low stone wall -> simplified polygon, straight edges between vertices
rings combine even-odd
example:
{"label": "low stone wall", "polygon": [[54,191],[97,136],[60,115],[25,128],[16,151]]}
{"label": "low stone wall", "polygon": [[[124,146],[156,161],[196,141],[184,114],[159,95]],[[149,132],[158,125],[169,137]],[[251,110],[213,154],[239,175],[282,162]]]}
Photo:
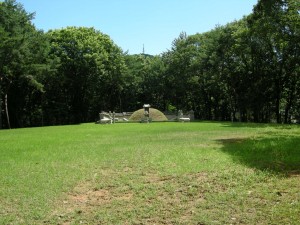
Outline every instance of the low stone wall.
{"label": "low stone wall", "polygon": [[134,113],[132,112],[123,112],[121,113],[115,113],[115,118],[122,119],[124,118],[129,119],[129,117]]}
{"label": "low stone wall", "polygon": [[[130,116],[134,113],[132,112],[123,112],[121,113],[114,113],[115,115],[116,121],[124,121],[129,120]],[[167,112],[163,112],[166,117],[167,117],[168,121],[177,121],[178,119],[178,113],[174,112],[170,112],[166,111]],[[188,111],[190,112],[183,112],[182,115],[183,118],[190,118],[191,121],[195,120],[194,119],[194,112],[192,111]],[[112,118],[113,116],[113,112],[104,112],[108,114],[110,113]]]}
{"label": "low stone wall", "polygon": [[[165,116],[167,117],[169,121],[174,121],[178,120],[178,116],[179,117],[178,113],[174,112],[164,112]],[[194,111],[191,111],[187,112],[183,112],[182,117],[185,118],[190,118],[191,122],[192,121],[195,119],[194,115]]]}

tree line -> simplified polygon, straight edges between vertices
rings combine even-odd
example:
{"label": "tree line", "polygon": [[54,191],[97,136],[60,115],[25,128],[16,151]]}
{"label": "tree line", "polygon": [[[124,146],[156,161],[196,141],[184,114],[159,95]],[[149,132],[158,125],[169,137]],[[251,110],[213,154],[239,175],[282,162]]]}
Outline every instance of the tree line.
{"label": "tree line", "polygon": [[46,32],[36,29],[32,22],[35,15],[27,12],[22,5],[13,0],[0,1],[0,128],[9,128],[84,123],[97,120],[100,110],[121,112],[138,110],[145,103],[149,103],[154,107],[163,111],[194,110],[196,118],[206,120],[220,120],[288,123],[300,117],[300,55],[300,2],[296,0],[259,0],[252,13],[240,20],[215,28],[208,32],[189,35],[183,32],[173,41],[171,49],[159,55],[154,56],[143,54],[130,55],[114,43],[109,36],[93,28],[79,27],[70,27]]}

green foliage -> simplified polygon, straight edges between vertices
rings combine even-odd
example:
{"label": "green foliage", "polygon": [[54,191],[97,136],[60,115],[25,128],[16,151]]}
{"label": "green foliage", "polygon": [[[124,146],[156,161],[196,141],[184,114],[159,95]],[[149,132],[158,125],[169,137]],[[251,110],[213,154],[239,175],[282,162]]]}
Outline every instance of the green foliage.
{"label": "green foliage", "polygon": [[123,103],[123,107],[129,111],[134,111],[146,102],[150,103],[157,108],[164,110],[166,107],[166,102],[165,97],[167,84],[166,86],[164,74],[165,66],[160,56],[153,56],[142,54],[138,55],[125,55],[125,60],[127,69],[124,88],[123,93],[124,98]]}
{"label": "green foliage", "polygon": [[[57,72],[51,77],[46,78],[48,84],[46,94],[47,104],[44,109],[49,112],[47,120],[51,124],[55,123],[63,118],[65,119],[57,123],[78,123],[86,121],[94,120],[101,110],[115,110],[120,109],[119,100],[121,96],[123,78],[124,62],[121,50],[112,42],[108,36],[92,28],[76,27],[69,27],[64,29],[51,31],[47,33],[50,43],[51,50],[49,57],[58,61]],[[59,89],[53,85],[55,82],[59,85]]]}
{"label": "green foliage", "polygon": [[[17,127],[29,125],[34,125],[31,120],[33,119],[33,112],[38,109],[39,100],[43,91],[43,85],[39,80],[39,75],[42,73],[46,56],[45,53],[47,50],[44,37],[43,37],[41,32],[37,31],[34,26],[30,22],[34,14],[30,14],[25,11],[21,5],[12,0],[8,0],[3,2],[0,6],[0,61],[0,103],[5,103],[6,119],[4,125],[9,126]],[[33,98],[36,102],[31,102]]]}
{"label": "green foliage", "polygon": [[173,41],[171,49],[158,56],[152,56],[144,54],[132,55],[123,52],[108,36],[93,28],[77,27],[69,27],[45,33],[36,29],[31,22],[34,14],[26,12],[22,5],[13,0],[6,0],[0,4],[0,128],[81,123],[96,120],[100,111],[134,111],[146,102],[162,110],[169,110],[171,105],[173,110],[194,110],[196,118],[205,120],[244,121],[289,123],[293,120],[300,119],[300,87],[299,70],[300,34],[299,0],[260,0],[254,8],[253,13],[242,19],[201,34],[188,35],[183,32]]}
{"label": "green foliage", "polygon": [[282,122],[289,123],[292,117],[299,117],[299,107],[297,99],[299,99],[299,24],[299,1],[277,1],[259,1],[252,14],[242,19],[202,34],[188,36],[184,33],[174,40],[172,49],[162,56],[167,67],[166,74],[167,86],[171,87],[169,101],[178,108],[188,109],[192,108],[198,117],[205,119],[254,121],[259,122],[269,122],[275,118],[278,123]]}
{"label": "green foliage", "polygon": [[254,9],[253,15],[249,16],[248,22],[250,30],[252,57],[256,66],[254,72],[258,76],[262,84],[268,83],[264,98],[274,109],[274,113],[276,114],[277,122],[281,122],[283,114],[284,116],[284,122],[289,122],[291,106],[298,107],[295,104],[297,90],[299,88],[297,80],[299,80],[297,71],[299,68],[299,52],[300,48],[299,41],[299,35],[300,23],[299,12],[300,6],[298,1],[291,0],[283,1],[272,0],[274,1],[259,1],[257,5]]}

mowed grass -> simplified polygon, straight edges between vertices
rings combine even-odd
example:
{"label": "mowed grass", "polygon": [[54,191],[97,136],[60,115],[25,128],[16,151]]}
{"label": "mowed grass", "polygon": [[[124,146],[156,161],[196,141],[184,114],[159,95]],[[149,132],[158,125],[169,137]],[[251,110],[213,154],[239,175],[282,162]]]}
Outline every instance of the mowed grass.
{"label": "mowed grass", "polygon": [[299,224],[300,218],[300,126],[253,124],[194,122],[196,123],[158,123],[142,124],[136,123],[105,125],[85,124],[79,125],[7,130],[0,130],[0,224]]}

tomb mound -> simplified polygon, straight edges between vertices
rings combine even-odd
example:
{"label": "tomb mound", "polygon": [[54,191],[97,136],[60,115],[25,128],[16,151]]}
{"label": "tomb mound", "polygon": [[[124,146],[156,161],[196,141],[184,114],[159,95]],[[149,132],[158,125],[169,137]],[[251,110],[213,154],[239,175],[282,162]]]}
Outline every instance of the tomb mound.
{"label": "tomb mound", "polygon": [[[149,114],[149,118],[153,121],[168,121],[167,117],[160,111],[154,108],[150,108]],[[131,121],[141,121],[144,117],[144,109],[139,109],[132,114],[129,119]]]}

